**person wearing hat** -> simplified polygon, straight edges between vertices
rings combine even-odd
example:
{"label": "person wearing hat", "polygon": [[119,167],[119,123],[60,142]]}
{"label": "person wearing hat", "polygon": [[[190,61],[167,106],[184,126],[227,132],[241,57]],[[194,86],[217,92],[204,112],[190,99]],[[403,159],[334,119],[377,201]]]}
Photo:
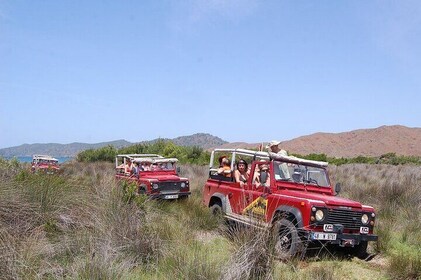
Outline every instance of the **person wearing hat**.
{"label": "person wearing hat", "polygon": [[[276,140],[272,140],[267,146],[269,152],[270,152],[283,156],[288,156],[287,152],[279,147],[279,145],[281,142]],[[288,167],[286,163],[281,163],[279,166],[280,171],[282,174],[280,175],[282,179],[290,179],[291,177],[289,172]]]}
{"label": "person wearing hat", "polygon": [[[256,188],[258,188],[261,186],[266,187],[270,187],[270,177],[269,168],[268,164],[264,163],[263,164],[257,165],[256,168],[254,176],[254,181],[256,185]],[[260,181],[261,173],[264,173],[265,171],[267,175],[266,177],[266,181],[264,182],[262,182]]]}
{"label": "person wearing hat", "polygon": [[276,140],[272,140],[266,147],[267,148],[269,152],[275,153],[284,156],[288,156],[287,152],[285,150],[281,149],[280,149],[279,145],[281,142]]}

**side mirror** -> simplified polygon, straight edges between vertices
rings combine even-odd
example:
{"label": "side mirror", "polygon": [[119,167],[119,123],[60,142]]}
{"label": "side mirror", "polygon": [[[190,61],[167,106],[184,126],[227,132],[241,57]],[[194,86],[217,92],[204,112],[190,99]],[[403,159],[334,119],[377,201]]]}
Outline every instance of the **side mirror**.
{"label": "side mirror", "polygon": [[266,183],[268,175],[268,173],[266,172],[260,172],[259,176],[260,182],[262,185]]}
{"label": "side mirror", "polygon": [[338,195],[340,193],[341,189],[341,183],[336,183],[335,188],[335,195]]}
{"label": "side mirror", "polygon": [[176,170],[177,173],[180,173],[181,170],[180,167],[177,167]]}

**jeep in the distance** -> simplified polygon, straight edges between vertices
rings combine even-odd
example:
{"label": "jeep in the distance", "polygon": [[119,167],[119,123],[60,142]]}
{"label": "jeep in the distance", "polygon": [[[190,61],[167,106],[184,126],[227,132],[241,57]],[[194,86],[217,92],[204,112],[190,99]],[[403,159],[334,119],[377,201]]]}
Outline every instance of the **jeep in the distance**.
{"label": "jeep in the distance", "polygon": [[32,161],[31,164],[31,171],[34,172],[43,172],[47,174],[53,174],[59,171],[60,167],[57,159],[48,155],[33,155]]}
{"label": "jeep in the distance", "polygon": [[[337,196],[340,190],[340,183],[333,187],[329,179],[326,162],[307,160],[291,156],[285,156],[269,152],[247,150],[243,149],[214,149],[211,154],[209,177],[203,188],[203,202],[214,214],[221,214],[229,220],[257,227],[270,229],[275,237],[275,252],[279,259],[289,259],[295,256],[302,256],[310,247],[331,248],[336,251],[341,248],[348,253],[361,258],[367,257],[367,245],[369,241],[376,241],[378,237],[373,232],[375,221],[375,212],[373,208],[355,201]],[[235,182],[233,173],[236,167],[236,162],[241,159],[245,160],[250,172],[247,180],[243,183]],[[231,174],[218,174],[218,164],[217,159],[220,154],[231,160]]]}
{"label": "jeep in the distance", "polygon": [[175,158],[167,158],[154,154],[122,154],[116,156],[115,164],[116,170],[115,178],[119,181],[137,185],[136,186],[136,192],[139,194],[144,194],[152,198],[155,198],[167,200],[186,198],[191,194],[189,184],[189,180],[178,175],[179,169],[175,164],[179,161]]}

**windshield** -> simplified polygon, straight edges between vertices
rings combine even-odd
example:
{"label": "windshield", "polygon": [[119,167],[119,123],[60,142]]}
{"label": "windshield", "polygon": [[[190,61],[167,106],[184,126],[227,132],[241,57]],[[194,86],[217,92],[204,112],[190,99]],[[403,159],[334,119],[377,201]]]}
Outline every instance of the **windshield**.
{"label": "windshield", "polygon": [[329,183],[327,175],[326,170],[322,168],[292,163],[287,163],[278,161],[274,161],[274,165],[275,179],[278,181],[289,181],[299,183],[311,184],[324,187],[329,187]]}
{"label": "windshield", "polygon": [[140,171],[165,171],[174,170],[175,168],[175,163],[170,162],[152,163],[152,164],[148,162],[142,162],[140,166]]}

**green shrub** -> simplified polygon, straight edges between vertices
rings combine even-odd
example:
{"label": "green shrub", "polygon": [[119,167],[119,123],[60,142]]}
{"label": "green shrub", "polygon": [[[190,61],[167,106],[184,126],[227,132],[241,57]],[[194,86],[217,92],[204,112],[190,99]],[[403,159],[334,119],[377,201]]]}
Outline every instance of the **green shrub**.
{"label": "green shrub", "polygon": [[113,146],[109,146],[97,149],[86,150],[79,153],[76,158],[80,162],[88,162],[103,161],[114,162],[116,154],[159,154],[166,157],[173,157],[178,159],[180,163],[207,164],[210,158],[210,153],[197,146],[189,147],[175,145],[172,141],[159,140],[151,144],[137,144],[116,150]]}

